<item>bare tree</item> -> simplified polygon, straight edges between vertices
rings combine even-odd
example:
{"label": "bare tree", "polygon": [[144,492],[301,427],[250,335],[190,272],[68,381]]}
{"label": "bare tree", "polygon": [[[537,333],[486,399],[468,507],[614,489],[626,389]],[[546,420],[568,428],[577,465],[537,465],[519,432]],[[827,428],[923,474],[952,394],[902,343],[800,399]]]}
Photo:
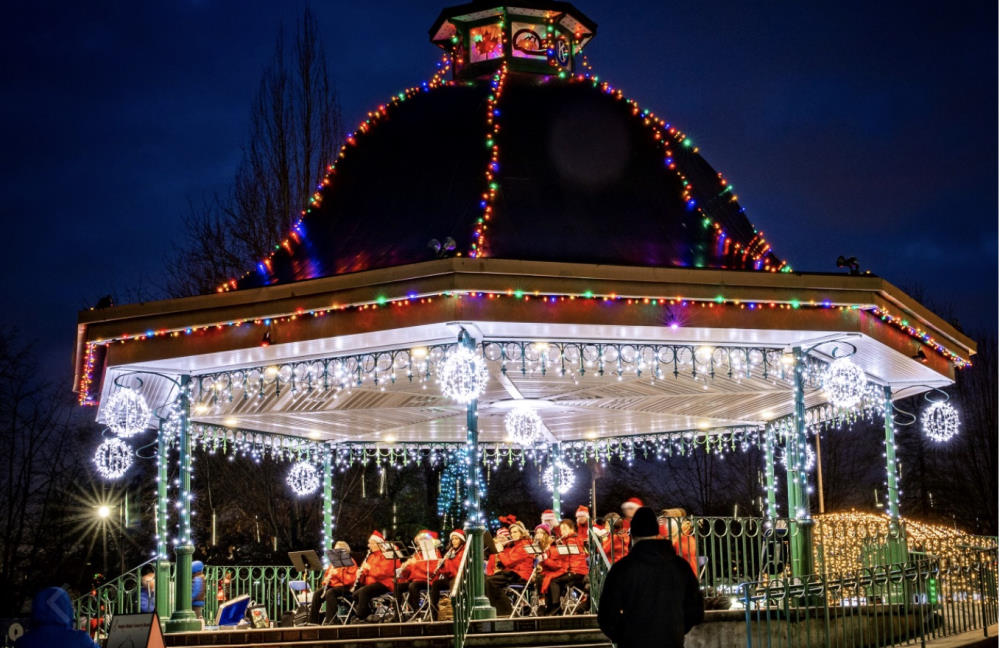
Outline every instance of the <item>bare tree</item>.
{"label": "bare tree", "polygon": [[168,263],[168,295],[180,296],[210,292],[229,278],[240,275],[259,261],[287,234],[323,178],[342,131],[340,106],[336,89],[329,77],[324,49],[315,17],[307,7],[296,29],[294,46],[286,53],[284,30],[279,31],[272,60],[263,74],[251,108],[249,134],[231,189],[227,195],[189,205],[189,212],[184,221],[185,238],[174,251]]}

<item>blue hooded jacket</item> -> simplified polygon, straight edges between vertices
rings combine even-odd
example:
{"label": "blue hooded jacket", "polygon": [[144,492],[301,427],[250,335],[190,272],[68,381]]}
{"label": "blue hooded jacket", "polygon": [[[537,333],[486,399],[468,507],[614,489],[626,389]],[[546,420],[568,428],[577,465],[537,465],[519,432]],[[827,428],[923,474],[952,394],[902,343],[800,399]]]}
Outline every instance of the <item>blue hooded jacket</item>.
{"label": "blue hooded jacket", "polygon": [[[193,561],[192,566],[192,572],[193,576],[192,583],[192,607],[204,607],[205,603],[206,589],[205,578],[202,572],[204,571],[204,564],[200,561]],[[197,574],[201,574],[199,577]]]}
{"label": "blue hooded jacket", "polygon": [[96,643],[83,631],[73,629],[73,610],[68,594],[62,588],[50,587],[39,592],[33,599],[31,629],[15,643],[15,648],[49,648],[57,646],[64,648],[98,648]]}

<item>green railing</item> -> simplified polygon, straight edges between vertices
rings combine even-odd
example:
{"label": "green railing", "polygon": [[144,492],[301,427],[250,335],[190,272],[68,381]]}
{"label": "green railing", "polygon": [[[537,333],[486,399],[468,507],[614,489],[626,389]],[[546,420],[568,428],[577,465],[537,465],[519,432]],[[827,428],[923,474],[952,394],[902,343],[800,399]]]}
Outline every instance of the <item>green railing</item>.
{"label": "green railing", "polygon": [[603,549],[601,539],[592,528],[588,536],[589,568],[588,575],[589,587],[590,611],[595,614],[598,612],[600,595],[608,572],[610,568],[610,562]]}
{"label": "green railing", "polygon": [[463,648],[466,636],[468,632],[472,614],[473,596],[471,578],[466,578],[466,574],[472,569],[472,556],[469,550],[473,543],[467,542],[463,551],[461,563],[449,594],[453,616],[453,644],[455,648]]}
{"label": "green railing", "polygon": [[208,625],[214,621],[220,603],[219,596],[220,586],[225,601],[243,595],[249,595],[254,603],[266,606],[270,619],[277,622],[283,613],[294,610],[297,606],[289,586],[289,580],[306,580],[314,592],[317,575],[312,573],[302,576],[291,566],[244,566],[205,566],[205,602],[204,617]]}
{"label": "green railing", "polygon": [[[114,579],[103,584],[87,594],[73,601],[73,609],[78,628],[91,629],[91,620],[98,619],[97,633],[106,634],[112,618],[118,614],[134,614],[140,612],[141,579],[143,568],[156,563],[154,558],[137,566]],[[171,604],[174,598],[171,594]]]}
{"label": "green railing", "polygon": [[985,637],[987,627],[997,619],[997,562],[994,554],[991,559],[954,569],[942,568],[940,561],[919,558],[909,563],[860,569],[853,573],[833,576],[813,575],[801,579],[778,578],[743,584],[741,597],[745,610],[747,648],[804,648],[816,646],[827,648],[869,648],[923,644],[928,640],[982,628]]}

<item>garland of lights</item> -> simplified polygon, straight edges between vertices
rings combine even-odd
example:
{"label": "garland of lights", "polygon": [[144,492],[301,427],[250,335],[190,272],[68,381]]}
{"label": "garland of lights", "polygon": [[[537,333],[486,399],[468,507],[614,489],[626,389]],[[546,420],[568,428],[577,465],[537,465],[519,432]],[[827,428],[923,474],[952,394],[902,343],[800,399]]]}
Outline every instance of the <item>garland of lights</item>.
{"label": "garland of lights", "polygon": [[960,424],[959,414],[953,406],[943,401],[934,401],[921,413],[921,424],[924,435],[938,443],[943,443],[952,439],[958,432]]}
{"label": "garland of lights", "polygon": [[558,493],[565,494],[571,490],[575,481],[575,473],[563,460],[557,459],[557,460],[548,464],[542,474],[542,479],[545,486],[550,492],[554,492],[557,479],[558,481]]}
{"label": "garland of lights", "polygon": [[841,357],[831,362],[823,378],[824,389],[832,404],[836,407],[844,409],[852,408],[860,402],[864,395],[867,385],[867,378],[863,370],[848,357]]}
{"label": "garland of lights", "polygon": [[438,380],[441,386],[441,391],[444,396],[460,404],[467,404],[475,400],[485,391],[489,378],[489,373],[485,362],[480,354],[464,346],[460,345],[449,353],[438,369]]}
{"label": "garland of lights", "polygon": [[485,237],[489,222],[493,213],[494,203],[499,187],[495,177],[499,170],[499,149],[498,140],[500,129],[499,118],[500,112],[497,107],[504,88],[507,74],[507,66],[505,62],[493,76],[490,83],[490,93],[487,99],[487,108],[486,119],[488,127],[485,143],[490,152],[490,156],[485,173],[486,189],[481,197],[480,206],[482,212],[476,223],[470,245],[469,256],[473,258],[484,256],[488,253]]}
{"label": "garland of lights", "polygon": [[304,461],[299,461],[292,465],[287,475],[286,482],[295,494],[300,497],[309,495],[315,492],[320,486],[320,476],[315,466],[311,463]]}
{"label": "garland of lights", "polygon": [[507,436],[511,442],[524,447],[530,447],[538,443],[542,435],[543,423],[541,418],[533,409],[521,406],[511,410],[505,416],[504,423]]}
{"label": "garland of lights", "polygon": [[120,438],[111,437],[105,440],[98,446],[93,459],[97,471],[103,479],[114,480],[123,477],[133,462],[133,454],[131,446]]}
{"label": "garland of lights", "polygon": [[144,431],[149,424],[151,411],[144,397],[135,389],[128,387],[122,387],[116,391],[108,398],[104,408],[105,421],[109,428],[117,435],[122,438],[128,438]]}

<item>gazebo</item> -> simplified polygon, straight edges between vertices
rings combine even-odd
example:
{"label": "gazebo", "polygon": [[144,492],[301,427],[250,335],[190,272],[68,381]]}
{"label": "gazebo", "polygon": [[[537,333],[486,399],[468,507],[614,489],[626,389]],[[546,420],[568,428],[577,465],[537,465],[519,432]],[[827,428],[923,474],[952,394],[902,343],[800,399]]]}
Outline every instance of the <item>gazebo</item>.
{"label": "gazebo", "polygon": [[[463,461],[467,474],[468,578],[474,619],[492,615],[483,593],[483,530],[479,485],[483,464],[517,456],[545,466],[558,512],[561,465],[646,453],[710,452],[752,443],[764,449],[766,521],[788,518],[792,574],[814,573],[806,457],[808,428],[863,416],[884,421],[888,558],[906,555],[899,522],[892,400],[949,385],[975,352],[974,342],[885,279],[869,275],[793,272],[746,216],[729,181],[709,165],[685,133],[591,72],[583,53],[597,26],[568,2],[538,0],[511,4],[476,2],[444,10],[429,32],[445,55],[432,79],[390,97],[351,132],[301,218],[258,266],[208,295],[82,311],[78,321],[75,386],[81,404],[95,406],[97,420],[115,432],[98,450],[97,465],[109,477],[123,474],[132,458],[126,437],[151,425],[158,429],[157,607],[172,633],[198,627],[191,609],[191,455],[197,448],[269,454],[294,464],[293,487],[323,497],[323,550],[332,546],[335,525],[331,481],[334,470],[355,462]],[[935,402],[927,424],[931,433],[948,436],[957,422],[949,405]],[[167,488],[167,452],[177,447],[180,479],[175,493]],[[785,459],[787,502],[776,501],[778,452]],[[176,562],[175,602],[169,601],[170,538]]]}

